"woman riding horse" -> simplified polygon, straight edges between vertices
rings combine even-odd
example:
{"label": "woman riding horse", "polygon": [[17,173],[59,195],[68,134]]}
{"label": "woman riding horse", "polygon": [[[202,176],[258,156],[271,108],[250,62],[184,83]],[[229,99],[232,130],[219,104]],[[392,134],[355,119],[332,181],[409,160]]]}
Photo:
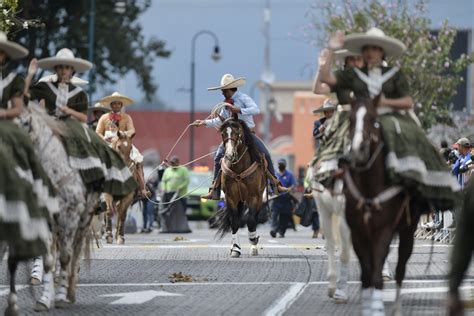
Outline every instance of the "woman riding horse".
{"label": "woman riding horse", "polygon": [[53,70],[57,73],[57,82],[38,82],[29,91],[31,100],[44,101],[47,113],[65,123],[67,135],[63,136],[64,145],[68,154],[71,166],[79,171],[88,191],[101,193],[105,192],[115,196],[121,197],[136,189],[137,185],[129,170],[119,155],[112,149],[95,133],[86,127],[88,100],[86,93],[79,87],[73,85],[70,81],[75,72],[84,72],[92,68],[92,63],[76,57],[70,49],[64,48],[59,50],[56,56],[42,59],[37,62],[34,58],[30,65],[31,71],[27,80],[31,80],[38,66],[44,69]]}
{"label": "woman riding horse", "polygon": [[3,257],[2,246],[3,241],[9,246],[8,266],[9,266],[11,290],[8,300],[6,315],[18,313],[15,285],[15,272],[19,261],[46,254],[48,249],[50,234],[49,225],[50,215],[59,211],[58,202],[55,196],[54,187],[36,157],[32,143],[27,134],[13,123],[13,119],[19,116],[23,109],[23,102],[22,97],[24,86],[24,80],[13,69],[13,60],[19,59],[28,55],[28,50],[16,43],[8,41],[5,33],[0,32],[0,67],[1,71],[0,86],[0,203],[0,258]]}
{"label": "woman riding horse", "polygon": [[[225,74],[221,79],[221,86],[208,88],[209,91],[217,90],[221,90],[226,102],[228,105],[220,112],[216,118],[207,120],[196,120],[193,126],[220,127],[225,119],[229,118],[235,115],[244,122],[251,131],[253,139],[259,151],[264,155],[268,165],[268,170],[271,176],[272,183],[274,183],[278,192],[282,193],[288,191],[276,178],[274,167],[270,154],[264,143],[255,134],[254,130],[255,124],[252,116],[260,113],[260,110],[255,102],[247,95],[238,91],[237,88],[243,86],[247,80],[243,77],[235,79],[233,75],[229,74]],[[221,143],[216,153],[214,160],[215,167],[213,184],[208,193],[200,198],[219,200],[220,196],[220,184],[217,180],[221,170],[221,160],[224,155],[224,145]]]}
{"label": "woman riding horse", "polygon": [[[413,248],[413,235],[421,211],[428,211],[430,206],[442,210],[454,208],[459,187],[436,150],[431,144],[420,127],[417,119],[412,110],[413,100],[409,93],[408,83],[402,72],[396,67],[387,67],[383,65],[384,58],[400,56],[406,49],[404,44],[397,40],[387,36],[380,29],[372,28],[367,33],[350,35],[344,40],[343,34],[339,32],[332,36],[329,42],[330,51],[328,57],[328,63],[321,68],[321,80],[333,89],[348,89],[352,91],[356,99],[351,113],[352,137],[350,162],[352,167],[346,174],[346,196],[349,201],[346,206],[346,219],[351,229],[354,248],[359,258],[362,270],[362,307],[364,315],[382,315],[384,311],[381,289],[383,285],[381,271],[394,231],[398,230],[400,236],[399,259],[396,270],[397,288],[396,309],[400,308],[400,291],[405,272],[405,266]],[[331,73],[330,68],[333,50],[340,49],[344,45],[349,50],[362,53],[366,66],[361,69],[346,69]],[[358,178],[353,181],[349,181],[353,172]],[[406,209],[407,217],[399,217]],[[370,186],[367,181],[380,184]],[[388,223],[386,219],[391,219],[395,222]],[[375,171],[375,166],[382,168]],[[370,101],[377,97],[376,102]],[[359,183],[359,187],[353,183]]]}

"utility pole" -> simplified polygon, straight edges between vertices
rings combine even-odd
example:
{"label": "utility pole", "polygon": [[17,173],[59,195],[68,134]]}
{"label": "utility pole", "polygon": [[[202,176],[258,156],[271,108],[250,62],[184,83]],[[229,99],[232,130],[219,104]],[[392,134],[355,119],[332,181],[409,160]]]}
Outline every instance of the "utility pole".
{"label": "utility pole", "polygon": [[270,132],[271,112],[269,107],[271,95],[271,84],[274,80],[274,75],[271,70],[270,61],[270,25],[271,17],[270,0],[266,0],[264,9],[263,14],[263,19],[264,23],[263,28],[263,32],[265,41],[264,56],[264,67],[261,80],[265,83],[265,87],[262,90],[264,97],[262,98],[265,103],[265,108],[263,120],[263,135],[264,141],[267,145],[269,143],[271,136]]}
{"label": "utility pole", "polygon": [[[88,41],[89,39],[88,48],[88,58],[91,63],[95,62],[94,61],[93,59],[94,55],[94,46],[95,24],[96,4],[96,0],[90,0],[89,16],[89,20]],[[88,90],[89,98],[90,103],[92,100],[93,87],[94,83],[93,81],[94,77],[94,68],[93,68],[89,70],[89,88]]]}

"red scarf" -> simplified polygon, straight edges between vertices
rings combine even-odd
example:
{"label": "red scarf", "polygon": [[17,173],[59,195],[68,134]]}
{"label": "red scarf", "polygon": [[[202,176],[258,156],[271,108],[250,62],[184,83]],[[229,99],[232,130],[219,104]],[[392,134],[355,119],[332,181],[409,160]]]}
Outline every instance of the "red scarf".
{"label": "red scarf", "polygon": [[226,99],[223,101],[232,105],[234,105],[234,101],[231,97],[230,99]]}
{"label": "red scarf", "polygon": [[113,121],[119,122],[122,118],[121,114],[120,113],[110,112],[109,115],[109,119]]}

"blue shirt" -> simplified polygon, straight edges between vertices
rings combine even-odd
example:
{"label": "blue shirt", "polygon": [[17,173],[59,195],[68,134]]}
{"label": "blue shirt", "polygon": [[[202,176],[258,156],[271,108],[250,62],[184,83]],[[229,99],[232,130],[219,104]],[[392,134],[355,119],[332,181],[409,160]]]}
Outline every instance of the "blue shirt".
{"label": "blue shirt", "polygon": [[[238,118],[244,121],[250,129],[254,128],[255,124],[253,119],[253,115],[259,114],[260,110],[258,106],[252,98],[245,94],[238,91],[237,90],[231,98],[234,102],[234,106],[240,109],[241,113],[238,113]],[[219,117],[213,119],[205,120],[206,127],[219,127],[223,123]],[[232,112],[225,108],[218,114],[225,119],[232,117]]]}
{"label": "blue shirt", "polygon": [[[291,200],[292,198],[289,193],[284,193],[275,198],[272,205],[272,209],[277,211],[281,213],[291,214],[292,208],[292,204]],[[295,178],[292,173],[286,170],[282,173],[276,171],[276,176],[283,186],[288,188],[296,184]]]}
{"label": "blue shirt", "polygon": [[465,172],[460,172],[460,168],[467,169],[467,165],[471,163],[472,159],[471,154],[469,151],[466,155],[461,155],[455,163],[452,168],[452,172],[456,177],[462,189],[464,188],[465,180]]}
{"label": "blue shirt", "polygon": [[293,174],[287,170],[286,169],[283,173],[277,172],[276,175],[278,179],[284,187],[288,188],[296,184]]}

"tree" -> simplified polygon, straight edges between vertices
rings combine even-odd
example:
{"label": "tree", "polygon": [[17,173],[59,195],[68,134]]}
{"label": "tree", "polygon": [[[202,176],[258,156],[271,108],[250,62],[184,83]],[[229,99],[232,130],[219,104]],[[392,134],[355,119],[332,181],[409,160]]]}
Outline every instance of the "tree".
{"label": "tree", "polygon": [[464,54],[457,59],[449,55],[457,32],[445,20],[436,36],[430,32],[430,21],[426,16],[426,5],[424,0],[415,0],[411,5],[405,0],[339,0],[339,7],[333,2],[320,5],[314,5],[309,14],[312,21],[306,28],[307,37],[312,37],[310,30],[317,29],[322,30],[325,36],[316,39],[312,38],[313,43],[324,44],[329,34],[338,30],[343,30],[347,34],[366,31],[371,27],[377,27],[383,30],[387,35],[392,36],[402,41],[407,47],[407,52],[400,58],[396,60],[388,60],[388,64],[401,66],[408,79],[412,95],[415,101],[415,109],[425,129],[427,129],[436,123],[451,123],[450,112],[450,100],[457,93],[456,89],[465,79],[460,75],[474,59],[474,55],[469,56]]}
{"label": "tree", "polygon": [[43,27],[44,25],[38,20],[28,20],[22,19],[18,17],[18,0],[4,0],[0,2],[0,31],[1,31],[10,35],[10,37],[17,32],[21,30],[26,29],[37,27]]}
{"label": "tree", "polygon": [[[168,57],[171,53],[166,48],[165,42],[156,38],[152,38],[147,41],[142,34],[142,27],[137,21],[140,15],[144,13],[151,5],[151,0],[127,0],[124,12],[116,13],[116,0],[96,0],[94,55],[93,56],[95,83],[101,85],[115,83],[117,79],[132,71],[136,73],[139,80],[138,84],[145,93],[147,99],[152,99],[158,87],[151,76],[152,62],[155,57]],[[54,56],[57,50],[66,47],[71,48],[77,56],[87,59],[88,51],[89,0],[20,0],[19,5],[21,9],[18,13],[19,18],[25,20],[41,19],[44,24],[43,28],[24,29],[14,34],[16,40],[22,43],[39,58]],[[13,3],[19,0],[8,0]]]}

